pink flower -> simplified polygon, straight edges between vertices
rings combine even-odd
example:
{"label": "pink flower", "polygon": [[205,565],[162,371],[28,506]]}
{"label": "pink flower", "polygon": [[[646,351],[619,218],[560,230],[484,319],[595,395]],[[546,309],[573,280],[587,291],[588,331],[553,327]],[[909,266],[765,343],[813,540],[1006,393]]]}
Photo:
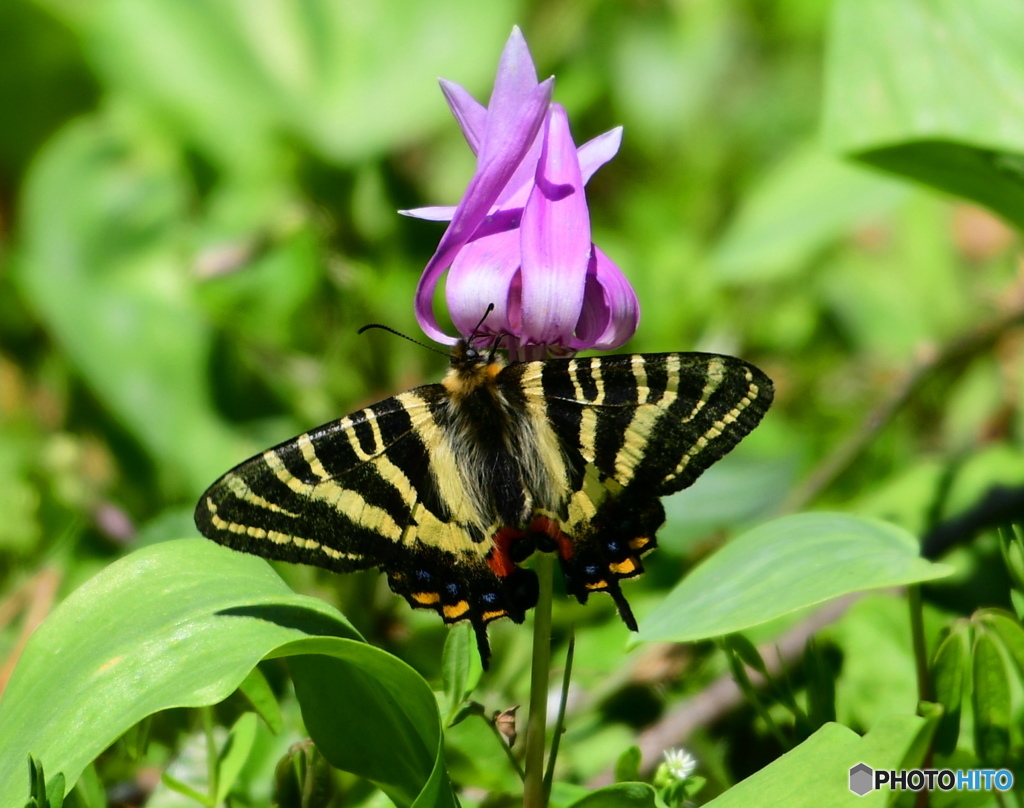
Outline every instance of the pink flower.
{"label": "pink flower", "polygon": [[442,332],[433,313],[434,290],[446,268],[449,272],[444,292],[453,323],[464,337],[470,337],[490,304],[494,305],[477,336],[499,337],[513,359],[541,358],[549,352],[564,354],[588,348],[610,349],[620,346],[634,334],[639,318],[638,300],[619,268],[591,242],[589,215],[583,187],[596,170],[616,154],[622,137],[619,127],[575,148],[564,108],[551,102],[553,78],[539,84],[530,53],[519,29],[515,27],[503,51],[489,105],[485,109],[460,86],[442,79],[442,89],[477,159],[477,169],[457,208],[435,207],[404,211],[409,216],[450,222],[418,285],[415,312],[423,330],[436,341],[452,345],[458,339]]}

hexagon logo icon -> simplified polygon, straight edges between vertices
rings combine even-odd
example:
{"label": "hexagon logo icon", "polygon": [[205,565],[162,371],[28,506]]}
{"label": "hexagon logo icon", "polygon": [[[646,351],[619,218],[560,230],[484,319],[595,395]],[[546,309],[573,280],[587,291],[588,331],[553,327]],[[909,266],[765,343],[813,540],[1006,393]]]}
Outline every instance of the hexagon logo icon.
{"label": "hexagon logo icon", "polygon": [[864,796],[868,793],[873,790],[873,770],[862,762],[850,768],[849,773],[849,790],[860,796]]}

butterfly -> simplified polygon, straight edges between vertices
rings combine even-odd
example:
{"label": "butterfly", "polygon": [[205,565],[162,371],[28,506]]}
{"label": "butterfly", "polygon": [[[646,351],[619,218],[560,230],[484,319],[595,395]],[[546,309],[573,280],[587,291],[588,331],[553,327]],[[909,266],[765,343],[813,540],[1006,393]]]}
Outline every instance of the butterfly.
{"label": "butterfly", "polygon": [[484,667],[490,655],[486,626],[501,617],[521,624],[539,597],[536,574],[521,565],[534,551],[557,553],[568,593],[584,604],[593,592],[611,595],[625,624],[635,632],[637,624],[619,582],[643,573],[642,557],[656,546],[656,533],[666,518],[659,498],[690,485],[757,425],[772,401],[773,384],[762,371],[741,359],[709,353],[633,354],[506,363],[493,350],[483,351],[466,339],[455,346],[443,381],[403,392],[270,448],[228,471],[203,494],[194,513],[201,534],[228,547],[270,559],[309,564],[341,573],[377,566],[386,573],[391,589],[415,607],[435,610],[449,624],[467,619],[473,626]]}

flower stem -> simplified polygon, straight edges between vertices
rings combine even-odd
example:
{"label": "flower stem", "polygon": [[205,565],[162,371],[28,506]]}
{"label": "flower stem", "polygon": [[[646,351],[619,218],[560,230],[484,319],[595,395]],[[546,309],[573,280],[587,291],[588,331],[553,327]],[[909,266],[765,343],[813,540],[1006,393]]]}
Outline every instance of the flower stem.
{"label": "flower stem", "polygon": [[549,752],[546,771],[544,777],[544,803],[549,802],[556,760],[562,734],[564,730],[564,723],[575,648],[575,639],[574,630],[570,634],[560,695],[560,702],[552,739],[552,745]]}
{"label": "flower stem", "polygon": [[546,718],[551,649],[551,622],[554,555],[547,553],[538,553],[535,557],[535,569],[539,584],[539,597],[534,613],[534,639],[529,709],[525,754],[524,808],[545,808],[544,782],[544,757],[546,734]]}

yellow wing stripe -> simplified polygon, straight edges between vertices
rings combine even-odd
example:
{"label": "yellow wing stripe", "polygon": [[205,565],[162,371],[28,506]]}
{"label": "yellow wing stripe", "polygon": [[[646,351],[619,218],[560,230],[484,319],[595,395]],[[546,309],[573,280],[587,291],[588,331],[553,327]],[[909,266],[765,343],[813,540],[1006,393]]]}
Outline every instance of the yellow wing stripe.
{"label": "yellow wing stripe", "polygon": [[206,497],[206,504],[211,516],[211,523],[216,529],[239,535],[245,535],[258,540],[266,540],[279,545],[291,544],[303,549],[315,550],[320,549],[323,553],[336,560],[348,560],[357,561],[361,558],[358,554],[344,553],[323,545],[313,540],[274,530],[268,530],[255,526],[228,521],[219,516],[217,507],[212,498]]}
{"label": "yellow wing stripe", "polygon": [[638,354],[632,357],[631,362],[631,366],[636,385],[637,402],[641,405],[646,404],[650,393],[646,371],[646,361],[643,355]]}
{"label": "yellow wing stripe", "polygon": [[[725,377],[726,369],[720,358],[716,357],[711,357],[706,369],[707,373],[707,380],[701,394],[700,398],[689,415],[682,419],[683,423],[693,420],[702,410]],[[675,374],[669,379],[678,379],[679,365],[678,357],[673,357],[676,361]]]}
{"label": "yellow wing stripe", "polygon": [[669,480],[679,475],[686,467],[692,458],[701,452],[711,440],[719,436],[732,423],[736,421],[744,410],[757,398],[760,391],[758,386],[753,381],[753,376],[749,369],[745,369],[745,376],[749,386],[748,393],[738,402],[736,406],[710,427],[708,431],[691,446],[683,456],[676,468],[669,477]]}
{"label": "yellow wing stripe", "polygon": [[255,493],[241,477],[234,473],[228,473],[224,479],[224,483],[234,496],[247,503],[276,513],[280,513],[295,518],[296,514],[290,512],[276,504]]}
{"label": "yellow wing stripe", "polygon": [[[296,477],[288,470],[275,450],[266,450],[262,456],[264,461],[277,478],[298,495],[326,502],[356,525],[379,533],[392,541],[400,541],[403,531],[385,509],[369,504],[362,495],[353,490],[344,488],[329,478],[315,484],[306,483]],[[315,451],[310,443],[309,449],[315,458]]]}

